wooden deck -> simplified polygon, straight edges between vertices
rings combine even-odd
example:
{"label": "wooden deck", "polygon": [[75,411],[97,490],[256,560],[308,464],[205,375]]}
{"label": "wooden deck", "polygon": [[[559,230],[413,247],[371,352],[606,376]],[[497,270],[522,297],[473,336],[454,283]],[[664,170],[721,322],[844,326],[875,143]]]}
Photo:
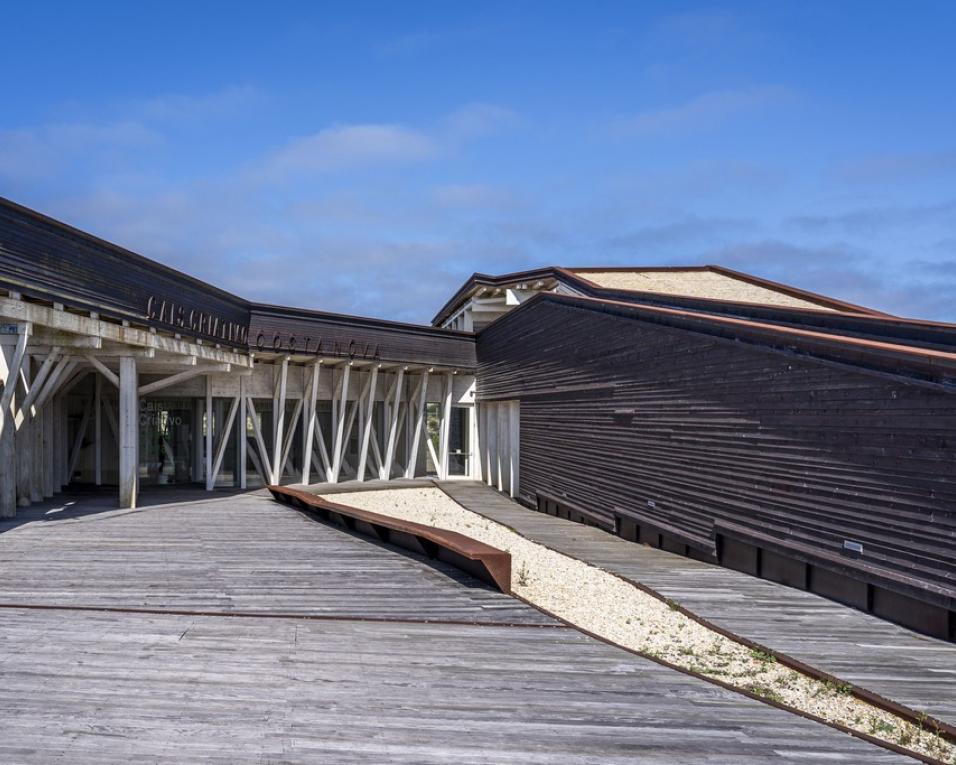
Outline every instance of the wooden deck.
{"label": "wooden deck", "polygon": [[646,585],[719,626],[798,659],[879,694],[952,723],[956,723],[956,645],[922,635],[820,597],[802,591],[650,547],[626,541],[603,531],[525,508],[482,483],[451,481],[439,484],[463,506],[512,527],[529,538]]}
{"label": "wooden deck", "polygon": [[40,505],[0,528],[0,636],[0,763],[210,762],[215,763],[546,763],[593,764],[905,763],[911,760],[597,642],[449,569],[315,522],[260,495],[218,496],[165,494],[140,511],[114,511],[95,496]]}

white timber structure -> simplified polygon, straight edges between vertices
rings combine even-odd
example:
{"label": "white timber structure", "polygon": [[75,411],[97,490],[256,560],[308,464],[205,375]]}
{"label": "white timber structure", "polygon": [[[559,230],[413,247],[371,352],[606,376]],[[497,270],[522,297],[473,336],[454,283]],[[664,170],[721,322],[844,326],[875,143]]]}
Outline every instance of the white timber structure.
{"label": "white timber structure", "polygon": [[210,490],[220,487],[244,488],[279,483],[314,483],[433,475],[438,478],[481,476],[481,465],[477,455],[474,377],[451,368],[291,353],[257,353],[104,319],[97,314],[26,298],[18,292],[0,290],[0,516],[13,517],[17,509],[51,496],[71,483],[117,487],[119,507],[135,507],[143,484],[200,483]]}

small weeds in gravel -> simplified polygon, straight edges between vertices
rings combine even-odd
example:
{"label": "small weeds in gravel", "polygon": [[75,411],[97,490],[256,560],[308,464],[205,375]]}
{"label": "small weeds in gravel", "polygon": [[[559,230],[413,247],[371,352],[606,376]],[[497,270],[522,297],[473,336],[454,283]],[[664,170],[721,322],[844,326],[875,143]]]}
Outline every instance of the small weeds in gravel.
{"label": "small weeds in gravel", "polygon": [[518,586],[525,587],[529,586],[530,578],[530,573],[525,563],[522,564],[518,571]]}
{"label": "small weeds in gravel", "polygon": [[825,681],[825,687],[831,694],[840,696],[852,694],[853,688],[851,684],[842,682]]}
{"label": "small weeds in gravel", "polygon": [[912,743],[913,739],[912,726],[905,726],[900,729],[896,742],[902,746],[908,746]]}
{"label": "small weeds in gravel", "polygon": [[676,600],[670,599],[666,599],[666,603],[669,608],[674,611],[679,610],[679,604]]}
{"label": "small weeds in gravel", "polygon": [[780,703],[784,702],[783,696],[768,686],[760,684],[750,684],[744,687],[745,689],[760,697]]}
{"label": "small weeds in gravel", "polygon": [[869,732],[874,735],[880,734],[891,735],[896,732],[896,726],[889,722],[880,718],[873,716],[871,716],[869,720]]}
{"label": "small weeds in gravel", "polygon": [[773,664],[777,661],[775,657],[772,653],[757,649],[752,649],[750,652],[751,658],[758,662],[765,665]]}

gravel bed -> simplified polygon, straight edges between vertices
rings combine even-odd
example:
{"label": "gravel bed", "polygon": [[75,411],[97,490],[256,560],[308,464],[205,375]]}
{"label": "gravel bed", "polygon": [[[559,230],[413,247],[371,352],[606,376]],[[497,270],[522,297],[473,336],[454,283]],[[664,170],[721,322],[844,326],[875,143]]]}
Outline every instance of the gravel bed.
{"label": "gravel bed", "polygon": [[517,595],[575,625],[618,645],[716,679],[779,703],[862,732],[947,763],[956,763],[956,748],[937,733],[930,722],[917,726],[852,696],[848,685],[825,683],[779,664],[771,654],[755,651],[700,624],[676,610],[676,604],[661,601],[611,573],[546,548],[497,523],[465,509],[435,487],[337,493],[328,497],[331,501],[464,534],[512,554],[512,589]]}

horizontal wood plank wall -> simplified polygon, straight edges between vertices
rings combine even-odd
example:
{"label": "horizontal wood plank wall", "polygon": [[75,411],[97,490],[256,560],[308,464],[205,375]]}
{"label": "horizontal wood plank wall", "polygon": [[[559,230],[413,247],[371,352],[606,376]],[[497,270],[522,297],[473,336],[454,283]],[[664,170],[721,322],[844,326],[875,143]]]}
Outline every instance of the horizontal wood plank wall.
{"label": "horizontal wood plank wall", "polygon": [[519,494],[526,503],[558,502],[610,528],[626,519],[651,529],[670,531],[697,551],[714,551],[715,524],[747,529],[791,545],[803,545],[840,560],[845,539],[862,543],[865,553],[853,564],[883,573],[945,608],[956,605],[956,395],[681,330],[566,305],[543,302],[501,319],[478,336],[478,389],[480,399],[520,399],[521,465]]}
{"label": "horizontal wood plank wall", "polygon": [[[240,298],[146,258],[0,198],[0,285],[34,297],[63,302],[75,307],[84,307],[107,316],[171,329],[188,335],[220,340],[220,335],[189,326],[189,314],[203,312],[221,324],[230,323],[247,330],[249,320],[249,304]],[[159,313],[164,301],[168,307],[168,321],[161,321]],[[150,320],[150,309],[156,315]]]}
{"label": "horizontal wood plank wall", "polygon": [[476,364],[475,336],[467,333],[375,319],[276,307],[253,306],[248,342],[252,351],[293,351],[319,355],[367,358],[388,362],[431,364],[455,367],[465,370],[473,370]]}

